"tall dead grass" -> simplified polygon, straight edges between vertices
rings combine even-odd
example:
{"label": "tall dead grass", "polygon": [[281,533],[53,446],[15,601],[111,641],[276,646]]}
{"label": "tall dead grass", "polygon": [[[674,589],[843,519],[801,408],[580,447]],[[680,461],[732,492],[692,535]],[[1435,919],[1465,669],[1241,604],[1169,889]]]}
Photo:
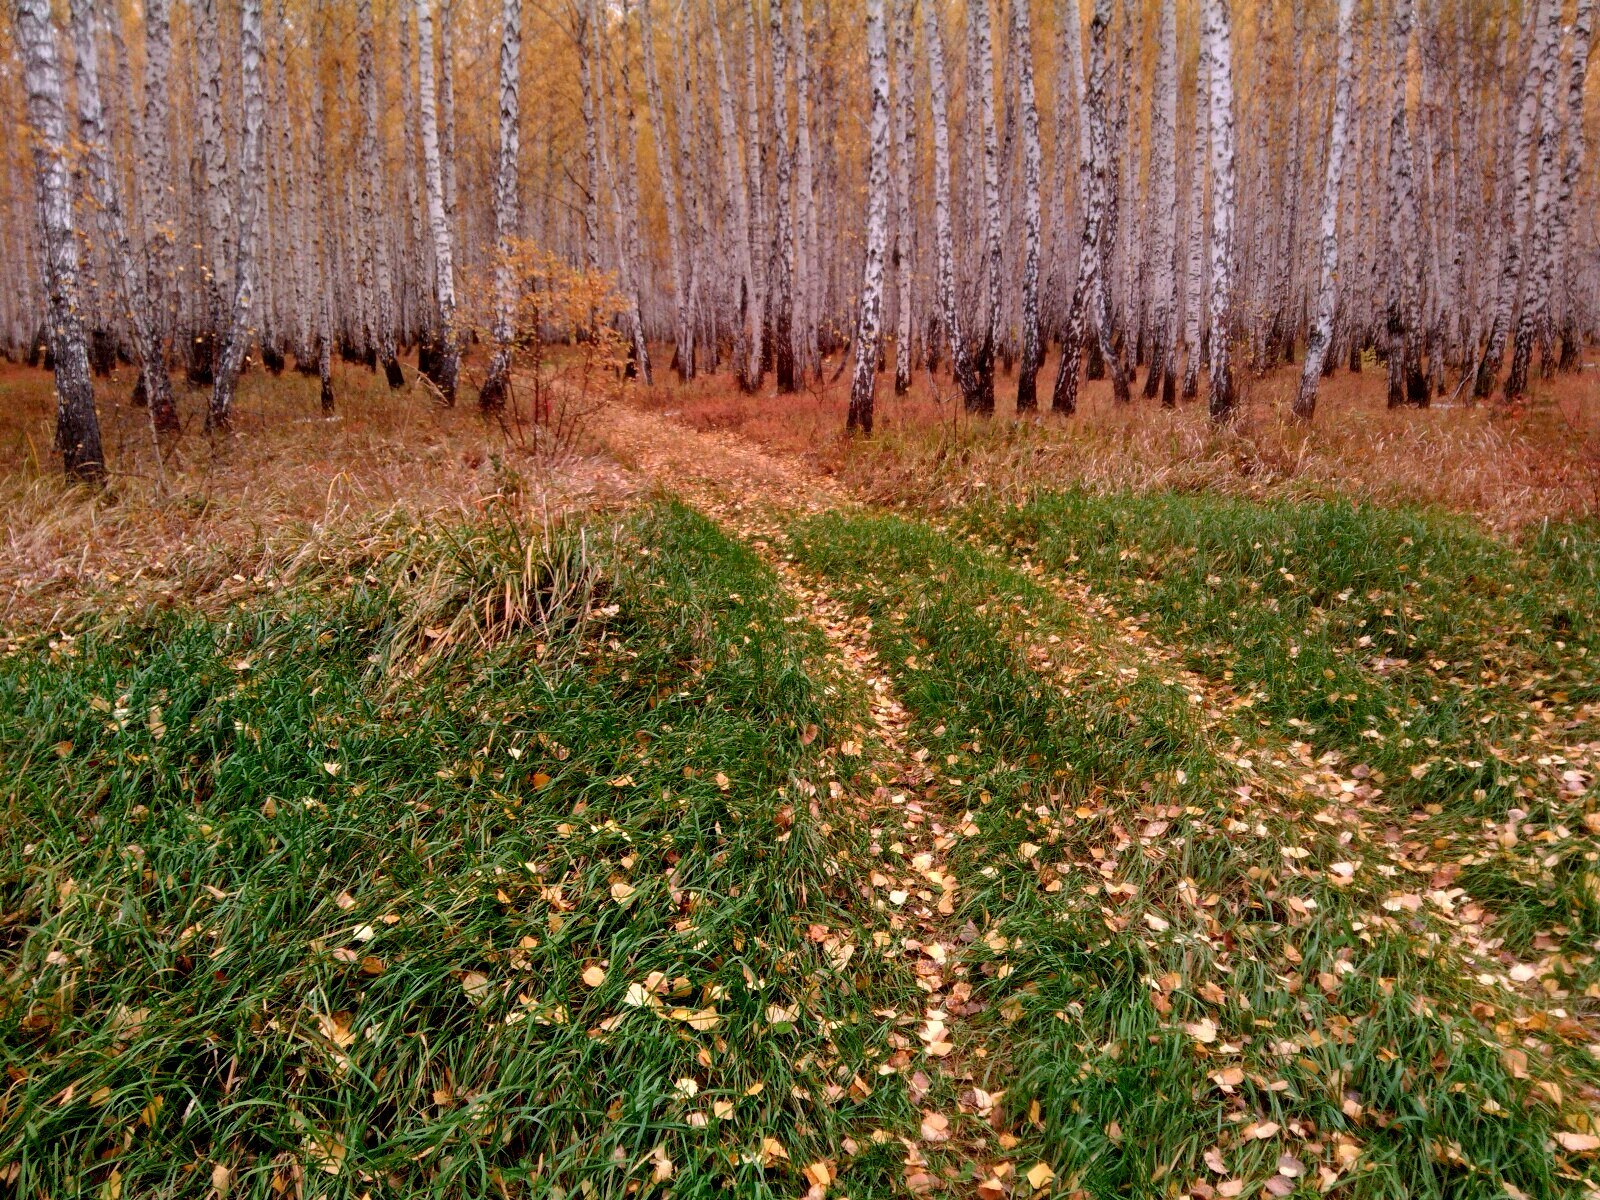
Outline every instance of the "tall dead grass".
{"label": "tall dead grass", "polygon": [[569,508],[609,498],[621,488],[616,478],[583,453],[551,467],[519,449],[500,424],[482,420],[467,395],[455,409],[442,409],[423,387],[390,392],[381,375],[343,363],[334,365],[338,412],[330,421],[320,416],[316,379],[254,371],[241,380],[233,434],[213,441],[198,431],[205,397],[197,390],[179,398],[192,422],[175,454],[163,465],[154,454],[145,411],[131,407],[132,371],[96,385],[112,478],[103,494],[66,488],[48,451],[53,417],[52,380],[41,371],[0,365],[0,632],[56,627],[90,613],[153,603],[224,603],[313,571],[327,574],[339,561],[368,559],[421,522],[469,516],[491,503],[509,504],[533,524]]}
{"label": "tall dead grass", "polygon": [[[794,397],[744,396],[723,376],[705,377],[684,387],[658,386],[639,402],[697,428],[734,430],[774,451],[807,455],[870,502],[939,508],[986,495],[1018,500],[1041,491],[1075,485],[1101,490],[1170,488],[1268,497],[1353,496],[1384,504],[1420,504],[1473,514],[1493,529],[1508,530],[1546,519],[1600,514],[1600,369],[1592,362],[1577,374],[1536,380],[1528,403],[1511,413],[1497,406],[1439,403],[1427,410],[1386,408],[1381,368],[1354,375],[1342,370],[1324,382],[1316,423],[1307,429],[1287,414],[1298,373],[1292,368],[1243,381],[1238,416],[1228,427],[1214,427],[1197,401],[1164,411],[1152,400],[1116,405],[1107,382],[1086,383],[1076,416],[1014,416],[1014,376],[999,379],[997,416],[987,419],[966,417],[949,378],[919,374],[908,396],[893,397],[887,374],[880,376],[877,432],[871,440],[843,436],[849,381],[826,382]],[[1041,374],[1043,392],[1054,377],[1053,360]]]}

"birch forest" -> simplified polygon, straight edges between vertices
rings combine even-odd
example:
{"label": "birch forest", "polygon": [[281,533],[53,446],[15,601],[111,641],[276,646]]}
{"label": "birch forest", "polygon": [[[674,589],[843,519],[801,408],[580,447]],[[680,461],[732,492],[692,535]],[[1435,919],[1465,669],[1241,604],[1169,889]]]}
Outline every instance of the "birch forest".
{"label": "birch forest", "polygon": [[207,391],[200,427],[224,430],[241,370],[294,368],[318,377],[324,410],[337,411],[331,360],[368,364],[398,389],[421,374],[443,404],[457,402],[463,352],[480,347],[469,382],[485,410],[502,405],[517,320],[514,241],[611,280],[631,377],[728,373],[746,393],[801,394],[852,362],[849,426],[871,432],[878,380],[901,395],[918,372],[945,372],[967,412],[986,414],[1011,390],[1016,412],[1073,413],[1082,380],[1109,379],[1118,400],[1171,406],[1198,398],[1226,421],[1242,378],[1292,367],[1300,376],[1292,411],[1312,421],[1321,378],[1337,371],[1376,373],[1390,406],[1517,401],[1533,374],[1576,370],[1600,310],[1600,244],[1587,82],[1594,0],[989,0],[568,0],[530,5],[499,0],[14,0],[0,39],[0,105],[22,135],[0,147],[0,353],[57,371],[62,452],[69,475],[96,474],[95,377],[129,363],[158,438],[196,424],[177,410],[172,376]]}

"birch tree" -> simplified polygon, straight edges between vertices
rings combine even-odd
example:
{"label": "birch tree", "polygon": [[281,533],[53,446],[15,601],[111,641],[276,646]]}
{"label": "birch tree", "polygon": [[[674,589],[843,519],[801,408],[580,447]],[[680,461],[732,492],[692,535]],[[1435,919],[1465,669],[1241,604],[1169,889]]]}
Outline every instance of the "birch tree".
{"label": "birch tree", "polygon": [[1234,132],[1232,37],[1228,0],[1202,0],[1202,53],[1206,60],[1209,83],[1209,124],[1211,156],[1212,229],[1210,247],[1210,386],[1209,411],[1214,422],[1231,418],[1235,400],[1229,341],[1229,325],[1233,297],[1236,170]]}
{"label": "birch tree", "polygon": [[775,150],[774,197],[774,224],[769,264],[772,339],[777,387],[780,393],[793,393],[798,387],[793,325],[794,318],[792,261],[791,190],[787,86],[788,60],[782,0],[772,0],[769,19],[771,52],[773,143]]}
{"label": "birch tree", "polygon": [[994,361],[1000,320],[1002,252],[1002,225],[999,183],[999,150],[995,111],[993,57],[988,0],[971,0],[968,11],[978,72],[973,84],[977,88],[981,161],[984,264],[983,269],[986,303],[981,311],[971,375],[972,389],[963,396],[968,411],[988,414],[994,411]]}
{"label": "birch tree", "polygon": [[896,396],[907,393],[911,381],[912,359],[913,303],[912,296],[913,270],[912,253],[914,238],[911,188],[912,164],[915,158],[916,108],[913,86],[914,0],[894,0],[894,100],[896,117],[893,121],[893,163],[896,216],[892,257],[895,270],[896,302],[896,351],[894,389]]}
{"label": "birch tree", "polygon": [[132,247],[111,157],[112,150],[99,82],[99,54],[95,30],[96,16],[92,0],[71,0],[70,15],[74,49],[79,134],[87,180],[100,235],[111,258],[122,309],[140,369],[140,387],[148,409],[158,448],[163,450],[177,436],[180,424],[152,307],[145,289],[146,281]]}
{"label": "birch tree", "polygon": [[1355,0],[1339,0],[1337,24],[1337,58],[1335,87],[1327,146],[1324,190],[1319,233],[1320,269],[1315,311],[1309,331],[1299,385],[1292,410],[1295,417],[1309,422],[1314,416],[1318,388],[1331,343],[1339,267],[1338,225],[1353,71],[1353,27]]}
{"label": "birch tree", "polygon": [[722,143],[722,161],[727,202],[734,241],[732,259],[737,273],[736,288],[738,343],[735,348],[735,374],[742,392],[751,393],[758,386],[761,375],[760,356],[760,313],[756,303],[753,260],[751,251],[750,198],[739,159],[740,136],[734,113],[733,97],[720,31],[720,19],[714,7],[708,13],[718,86],[718,120]]}
{"label": "birch tree", "polygon": [[205,326],[196,346],[205,359],[196,381],[213,384],[219,335],[223,319],[223,296],[228,280],[230,254],[229,237],[232,215],[227,163],[227,149],[222,115],[223,97],[221,53],[215,0],[196,0],[195,61],[198,77],[199,164],[202,174],[205,223]]}
{"label": "birch tree", "polygon": [[1474,394],[1481,399],[1489,396],[1494,388],[1523,284],[1525,250],[1533,195],[1532,149],[1540,118],[1546,72],[1552,68],[1551,58],[1558,52],[1561,0],[1533,0],[1530,10],[1535,32],[1515,111],[1517,117],[1508,160],[1509,180],[1504,182],[1511,201],[1508,219],[1504,221],[1494,303],[1486,343],[1476,371]]}
{"label": "birch tree", "polygon": [[379,144],[378,115],[378,83],[375,71],[374,35],[371,0],[357,0],[356,13],[358,32],[358,84],[362,109],[360,153],[362,169],[361,206],[366,246],[365,259],[369,271],[368,286],[371,297],[373,348],[384,369],[388,385],[392,390],[404,385],[404,376],[396,356],[392,284],[388,247],[379,218],[378,204],[384,192],[384,170]]}
{"label": "birch tree", "polygon": [[1393,58],[1388,180],[1389,286],[1386,327],[1388,335],[1388,406],[1407,404],[1426,406],[1430,392],[1422,369],[1419,301],[1420,259],[1418,247],[1420,232],[1417,216],[1412,144],[1408,122],[1409,52],[1413,20],[1413,0],[1394,0],[1391,54]]}
{"label": "birch tree", "polygon": [[175,214],[169,141],[170,111],[168,100],[171,72],[170,0],[145,0],[143,98],[139,170],[147,294],[152,307],[151,320],[158,339],[171,333],[176,295],[173,277],[174,264]]}
{"label": "birch tree", "polygon": [[208,431],[225,429],[230,425],[236,382],[259,321],[257,301],[258,278],[257,245],[259,239],[263,190],[261,185],[264,100],[262,71],[263,47],[261,0],[240,0],[240,73],[242,105],[239,169],[239,216],[233,270],[233,295],[228,327],[218,357],[206,426]]}
{"label": "birch tree", "polygon": [[478,398],[481,410],[495,413],[505,408],[509,387],[509,373],[513,344],[516,295],[511,243],[518,224],[519,91],[521,48],[521,0],[502,0],[502,26],[499,67],[499,148],[496,177],[495,208],[496,248],[495,271],[495,302],[493,326],[494,352]]}
{"label": "birch tree", "polygon": [[[1062,355],[1052,395],[1052,411],[1068,416],[1076,411],[1083,346],[1091,315],[1101,355],[1110,369],[1115,399],[1125,403],[1130,397],[1122,362],[1112,345],[1112,315],[1110,291],[1108,218],[1113,194],[1106,106],[1109,28],[1111,20],[1110,0],[1096,0],[1090,24],[1090,68],[1080,107],[1083,117],[1079,141],[1080,191],[1085,197],[1078,272],[1063,338]],[[1067,52],[1073,63],[1079,63],[1080,35],[1072,0],[1068,0],[1066,14]]]}
{"label": "birch tree", "polygon": [[438,321],[436,354],[433,380],[447,406],[455,403],[459,358],[457,341],[452,234],[446,213],[444,179],[440,151],[432,23],[430,0],[416,0],[418,45],[419,109],[428,218],[436,270],[435,297]]}
{"label": "birch tree", "polygon": [[1184,372],[1181,396],[1190,400],[1197,395],[1203,352],[1203,277],[1207,228],[1205,216],[1206,166],[1208,160],[1209,98],[1208,58],[1202,50],[1197,65],[1188,200],[1186,251],[1184,277]]}
{"label": "birch tree", "polygon": [[69,159],[70,139],[64,102],[64,91],[49,0],[15,0],[14,15],[33,151],[36,197],[43,248],[43,272],[47,306],[46,332],[54,367],[57,402],[55,443],[68,481],[99,485],[105,478],[105,465],[90,369],[79,277],[79,247],[74,223]]}
{"label": "birch tree", "polygon": [[951,200],[951,178],[947,90],[943,39],[938,11],[939,0],[923,0],[925,40],[928,65],[935,185],[936,286],[944,334],[950,349],[956,385],[964,397],[974,393],[973,370],[962,329],[956,298]]}
{"label": "birch tree", "polygon": [[[820,378],[820,360],[818,343],[819,305],[821,292],[815,176],[811,133],[810,60],[803,0],[788,0],[790,19],[789,54],[793,62],[795,97],[794,191],[795,201],[793,258],[794,266],[794,319],[795,371],[800,381],[811,375]],[[772,0],[781,7],[784,0]]]}
{"label": "birch tree", "polygon": [[666,113],[656,64],[651,5],[647,0],[641,0],[641,53],[667,229],[667,240],[676,319],[675,325],[676,367],[680,380],[687,380],[693,368],[693,341],[689,286],[685,264],[685,249],[680,211],[677,172],[669,147]]}
{"label": "birch tree", "polygon": [[1161,0],[1155,77],[1152,90],[1151,129],[1153,304],[1151,318],[1151,350],[1144,391],[1146,398],[1154,397],[1159,389],[1163,406],[1172,407],[1175,403],[1174,342],[1176,311],[1176,128],[1177,113],[1176,0]]}
{"label": "birch tree", "polygon": [[1559,88],[1559,34],[1547,38],[1545,57],[1540,69],[1539,130],[1535,145],[1532,204],[1529,216],[1529,240],[1519,293],[1518,314],[1504,396],[1509,404],[1526,394],[1532,350],[1548,319],[1554,263],[1554,209],[1558,184],[1558,147],[1564,123],[1557,107]]}
{"label": "birch tree", "polygon": [[868,124],[869,164],[866,193],[865,252],[855,343],[855,363],[846,428],[868,434],[872,433],[874,389],[880,350],[889,182],[889,85],[885,0],[866,0],[867,61],[870,111]]}
{"label": "birch tree", "polygon": [[1585,149],[1584,98],[1595,20],[1596,0],[1578,0],[1572,35],[1572,48],[1568,78],[1566,123],[1567,140],[1556,212],[1552,260],[1557,277],[1553,282],[1558,290],[1561,347],[1559,361],[1560,369],[1567,371],[1577,369],[1581,343],[1573,265],[1569,253],[1575,193],[1579,183]]}
{"label": "birch tree", "polygon": [[1037,408],[1037,375],[1042,359],[1040,335],[1039,289],[1041,218],[1041,199],[1040,194],[1042,162],[1032,60],[1032,33],[1029,0],[1012,0],[1012,14],[1015,42],[1018,48],[1018,93],[1021,123],[1023,170],[1023,212],[1024,234],[1021,311],[1021,346],[1016,403],[1017,411],[1031,411]]}

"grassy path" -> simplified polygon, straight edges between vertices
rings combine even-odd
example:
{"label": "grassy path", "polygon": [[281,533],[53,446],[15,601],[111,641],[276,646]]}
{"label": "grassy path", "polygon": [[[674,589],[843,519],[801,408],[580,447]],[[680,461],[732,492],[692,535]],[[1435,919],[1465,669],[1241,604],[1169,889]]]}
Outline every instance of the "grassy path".
{"label": "grassy path", "polygon": [[[1189,621],[1128,617],[1115,573],[1078,568],[1069,524],[1009,528],[984,512],[938,529],[867,512],[822,480],[733,440],[671,429],[646,436],[661,476],[766,554],[843,661],[868,682],[889,784],[857,811],[873,824],[875,907],[915,960],[929,997],[924,1034],[940,1048],[910,1073],[910,1095],[924,1114],[922,1146],[907,1148],[907,1182],[963,1179],[989,1197],[1059,1186],[1096,1194],[1165,1194],[1175,1178],[1194,1195],[1287,1194],[1303,1185],[1373,1196],[1557,1194],[1586,1175],[1587,1106],[1598,1100],[1593,1005],[1577,997],[1587,971],[1581,923],[1561,955],[1528,964],[1505,949],[1519,929],[1461,890],[1420,845],[1453,841],[1462,817],[1386,781],[1354,755],[1333,752],[1295,712],[1294,690],[1193,653]],[[1555,788],[1593,778],[1593,760],[1581,742],[1553,756]],[[1242,637],[1279,636],[1213,573]],[[1301,673],[1320,700],[1329,651],[1313,645]],[[1581,918],[1589,902],[1580,889],[1559,902]],[[1190,594],[1173,602],[1184,614],[1205,606]],[[1434,795],[1456,795],[1436,774]]]}

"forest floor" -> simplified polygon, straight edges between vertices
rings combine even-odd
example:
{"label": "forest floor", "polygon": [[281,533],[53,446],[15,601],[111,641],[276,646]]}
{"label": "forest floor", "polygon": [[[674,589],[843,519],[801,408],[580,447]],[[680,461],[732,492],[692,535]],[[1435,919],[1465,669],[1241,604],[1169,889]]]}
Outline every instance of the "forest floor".
{"label": "forest floor", "polygon": [[[391,398],[344,370],[338,423],[311,419],[309,382],[246,377],[239,438],[218,450],[194,437],[166,475],[127,469],[104,498],[71,497],[26,461],[49,400],[39,375],[0,375],[8,454],[0,771],[0,1178],[22,1195],[760,1195],[1529,1197],[1600,1194],[1600,537],[1594,522],[1593,380],[1558,381],[1521,415],[1458,408],[1400,414],[1332,386],[1315,436],[1278,423],[1267,379],[1234,430],[1212,432],[1191,406],[1132,419],[1091,388],[1079,419],[967,421],[927,390],[884,403],[873,444],[841,443],[838,389],[780,408],[711,382],[659,386],[598,413],[582,455],[541,467],[471,415]],[[112,408],[107,427],[135,464],[140,414]]]}

